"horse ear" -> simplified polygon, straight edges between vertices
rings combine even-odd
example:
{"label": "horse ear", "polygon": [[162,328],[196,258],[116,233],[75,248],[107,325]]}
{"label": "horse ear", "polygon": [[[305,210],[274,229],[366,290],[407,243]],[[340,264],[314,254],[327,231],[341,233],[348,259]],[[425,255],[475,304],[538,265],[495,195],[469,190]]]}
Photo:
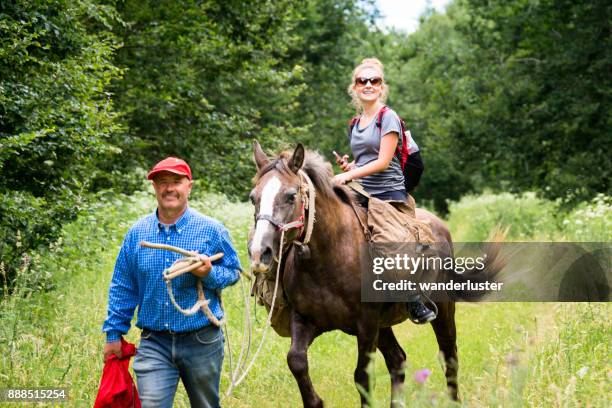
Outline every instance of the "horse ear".
{"label": "horse ear", "polygon": [[264,152],[259,143],[256,139],[253,142],[253,157],[258,170],[260,170],[268,164],[269,164],[269,160],[267,156]]}
{"label": "horse ear", "polygon": [[302,144],[298,143],[289,162],[289,167],[291,171],[297,174],[304,162],[305,150]]}

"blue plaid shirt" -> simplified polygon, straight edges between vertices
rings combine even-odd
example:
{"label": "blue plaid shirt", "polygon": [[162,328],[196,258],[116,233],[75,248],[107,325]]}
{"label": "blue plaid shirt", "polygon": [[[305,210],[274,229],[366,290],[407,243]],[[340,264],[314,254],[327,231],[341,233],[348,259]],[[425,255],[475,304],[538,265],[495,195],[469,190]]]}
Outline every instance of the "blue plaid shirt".
{"label": "blue plaid shirt", "polygon": [[[107,336],[107,342],[118,341],[122,335],[128,332],[135,309],[138,305],[137,327],[156,331],[171,330],[177,332],[183,332],[195,330],[211,323],[201,310],[190,316],[185,316],[176,309],[171,302],[162,275],[163,271],[183,255],[169,251],[142,247],[138,244],[142,241],[167,244],[209,256],[219,252],[224,252],[223,258],[213,263],[213,267],[209,274],[202,279],[206,298],[210,300],[209,307],[217,319],[223,316],[217,291],[236,282],[239,278],[240,263],[227,231],[221,223],[188,207],[185,212],[177,222],[167,228],[159,220],[155,212],[139,220],[127,233],[117,258],[109,292],[108,316],[102,327]],[[176,302],[183,308],[190,308],[198,299],[196,285],[197,277],[189,272],[173,279],[172,285]]]}

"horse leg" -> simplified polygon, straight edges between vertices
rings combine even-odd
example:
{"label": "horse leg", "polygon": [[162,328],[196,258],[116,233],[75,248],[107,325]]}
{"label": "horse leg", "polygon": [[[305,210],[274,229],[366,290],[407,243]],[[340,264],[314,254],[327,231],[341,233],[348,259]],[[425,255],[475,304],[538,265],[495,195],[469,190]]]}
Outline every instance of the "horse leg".
{"label": "horse leg", "polygon": [[458,401],[458,384],[457,380],[458,366],[458,361],[456,341],[455,310],[455,302],[445,302],[443,303],[435,303],[438,307],[438,316],[431,322],[436,336],[440,351],[442,353],[445,363],[445,375],[447,383],[448,391],[452,399]]}
{"label": "horse leg", "polygon": [[378,331],[377,321],[375,319],[371,319],[371,324],[359,323],[357,329],[358,357],[357,366],[354,372],[354,380],[358,387],[362,407],[367,407],[368,405],[367,398],[369,394],[369,379],[367,371],[367,367],[370,361],[372,353],[374,353],[377,345]]}
{"label": "horse leg", "polygon": [[384,357],[386,365],[390,374],[391,380],[391,407],[398,406],[403,406],[402,402],[397,403],[396,398],[401,397],[401,392],[405,377],[405,368],[404,364],[406,360],[406,354],[398,342],[393,332],[391,327],[379,329],[378,340],[378,347]]}
{"label": "horse leg", "polygon": [[315,391],[308,373],[308,364],[307,351],[309,346],[318,335],[316,327],[309,323],[302,317],[297,312],[293,311],[291,317],[290,325],[291,327],[291,346],[287,356],[287,363],[298,384],[303,402],[303,406],[308,408],[313,407],[323,407],[323,402]]}

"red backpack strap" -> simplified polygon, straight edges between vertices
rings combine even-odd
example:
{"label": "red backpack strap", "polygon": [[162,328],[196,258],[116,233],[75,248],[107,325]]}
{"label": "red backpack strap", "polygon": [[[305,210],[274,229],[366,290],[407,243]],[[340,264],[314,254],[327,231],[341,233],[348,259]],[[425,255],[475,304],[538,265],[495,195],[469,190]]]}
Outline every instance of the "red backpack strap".
{"label": "red backpack strap", "polygon": [[402,145],[400,155],[400,162],[402,170],[404,170],[409,155],[408,140],[405,128],[405,123],[403,119],[399,117],[400,121],[401,130],[402,138]]}
{"label": "red backpack strap", "polygon": [[388,110],[389,109],[388,106],[384,105],[379,111],[377,116],[376,125],[378,128],[380,134],[382,131],[382,120],[384,115]]}
{"label": "red backpack strap", "polygon": [[[406,138],[405,124],[403,119],[399,118],[400,124],[400,131],[402,139],[402,143],[401,150],[399,145],[396,150],[396,154],[400,162],[402,170],[404,170],[409,154],[407,136]],[[379,129],[379,133],[382,133],[382,119],[384,114],[390,109],[385,105],[379,110],[377,118],[376,125]]]}
{"label": "red backpack strap", "polygon": [[359,120],[359,115],[355,116],[349,121],[348,128],[348,136],[349,140],[351,139],[352,131],[355,126]]}

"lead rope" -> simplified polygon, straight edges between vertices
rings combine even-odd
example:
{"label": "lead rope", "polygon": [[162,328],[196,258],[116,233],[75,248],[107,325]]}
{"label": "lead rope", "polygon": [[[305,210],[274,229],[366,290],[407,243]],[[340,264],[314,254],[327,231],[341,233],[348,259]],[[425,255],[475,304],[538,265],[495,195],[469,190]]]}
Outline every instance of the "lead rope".
{"label": "lead rope", "polygon": [[230,386],[226,392],[226,396],[230,396],[233,389],[239,385],[244,379],[253,366],[262,348],[269,328],[271,324],[272,315],[278,290],[279,276],[283,253],[284,239],[285,228],[281,229],[279,262],[277,263],[277,267],[275,283],[273,295],[270,310],[268,314],[260,342],[250,362],[237,380],[236,378],[239,374],[238,366],[232,376]]}
{"label": "lead rope", "polygon": [[[197,280],[198,300],[190,309],[184,309],[179,306],[173,294],[171,280],[183,274],[191,271],[203,265],[203,263],[195,252],[187,251],[180,248],[164,244],[158,244],[141,241],[140,246],[171,251],[187,256],[174,262],[172,266],[163,271],[163,277],[166,283],[169,296],[172,303],[178,311],[187,316],[195,314],[201,309],[212,324],[223,329],[228,346],[230,372],[236,373],[243,367],[250,350],[251,338],[251,325],[249,312],[249,305],[250,301],[249,297],[245,294],[243,281],[241,279],[241,290],[244,296],[245,302],[245,322],[246,330],[243,331],[243,340],[240,354],[235,372],[232,367],[233,363],[231,353],[230,340],[224,308],[221,296],[219,295],[220,308],[224,313],[224,317],[220,320],[215,317],[208,306],[210,301],[205,298],[201,280]],[[215,261],[223,257],[223,253],[218,253],[210,257],[211,262]],[[231,392],[231,389],[234,385],[233,380],[227,395]],[[232,380],[236,377],[233,373]]]}
{"label": "lead rope", "polygon": [[[163,271],[163,278],[166,284],[169,297],[172,303],[179,312],[186,316],[192,315],[196,313],[201,309],[210,322],[219,328],[226,323],[225,317],[220,320],[216,318],[208,306],[210,302],[205,296],[201,279],[198,279],[196,284],[198,295],[198,300],[190,309],[184,309],[179,306],[175,299],[172,288],[172,279],[201,267],[203,263],[197,253],[184,250],[180,248],[164,244],[157,244],[141,241],[140,246],[156,249],[162,249],[172,251],[187,256],[174,262],[172,266]],[[222,258],[224,253],[218,253],[209,257],[210,261],[213,262]],[[219,295],[219,302],[221,310],[224,312],[223,302]]]}
{"label": "lead rope", "polygon": [[[251,343],[251,338],[252,330],[251,321],[249,313],[250,303],[250,298],[245,291],[244,284],[241,279],[240,284],[245,306],[245,313],[243,327],[243,333],[239,356],[234,370],[233,366],[232,351],[230,346],[229,335],[227,324],[224,325],[225,337],[227,340],[229,359],[229,368],[231,380],[235,379],[235,374],[243,367],[249,354]],[[229,392],[220,398],[222,400],[229,395]],[[230,380],[230,387],[233,387],[232,382]]]}
{"label": "lead rope", "polygon": [[[230,385],[225,396],[230,396],[233,389],[241,383],[253,366],[263,346],[268,330],[271,325],[271,321],[278,290],[279,283],[280,269],[284,253],[283,249],[284,245],[284,235],[287,230],[303,226],[303,221],[296,221],[282,225],[279,249],[279,258],[275,259],[277,262],[277,266],[274,290],[270,309],[266,321],[260,342],[251,360],[239,377],[240,365],[237,365],[236,369],[232,374]],[[309,210],[306,225],[306,232],[303,242],[295,242],[300,245],[306,245],[309,243],[313,228],[315,217],[315,190],[311,180],[306,173],[301,170],[298,173],[303,181],[306,181],[307,189],[303,194],[307,195],[308,201],[302,200],[308,204],[303,207]]]}

